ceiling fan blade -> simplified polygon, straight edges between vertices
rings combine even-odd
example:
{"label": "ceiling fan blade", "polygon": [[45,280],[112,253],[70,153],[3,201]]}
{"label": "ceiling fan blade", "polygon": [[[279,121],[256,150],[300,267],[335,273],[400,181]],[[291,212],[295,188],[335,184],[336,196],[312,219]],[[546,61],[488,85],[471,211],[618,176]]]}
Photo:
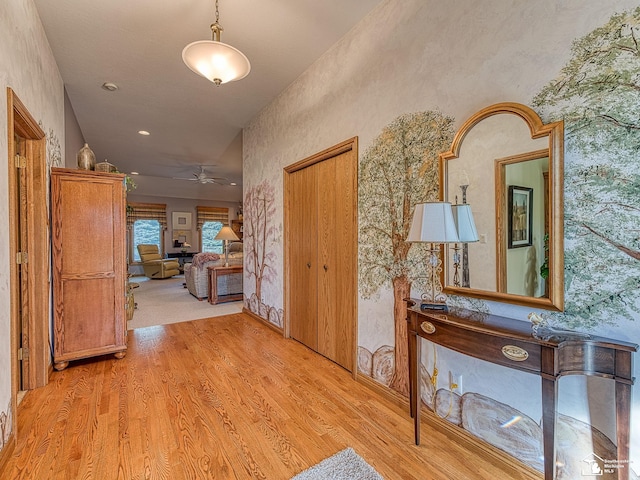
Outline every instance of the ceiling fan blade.
{"label": "ceiling fan blade", "polygon": [[173,179],[193,181],[203,184],[213,183],[215,184],[224,185],[227,179],[223,177],[208,177],[205,172],[204,167],[200,166],[201,171],[198,173],[193,173],[193,178],[176,177],[172,177]]}

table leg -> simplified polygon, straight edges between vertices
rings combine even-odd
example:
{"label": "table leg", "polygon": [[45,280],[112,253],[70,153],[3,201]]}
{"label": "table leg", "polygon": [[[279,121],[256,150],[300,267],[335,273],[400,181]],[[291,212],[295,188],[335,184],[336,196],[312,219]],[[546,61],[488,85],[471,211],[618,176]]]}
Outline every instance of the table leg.
{"label": "table leg", "polygon": [[408,357],[409,391],[409,397],[410,415],[412,419],[415,414],[415,410],[414,406],[413,395],[414,383],[413,376],[415,368],[413,366],[415,356],[414,347],[416,340],[416,336],[411,334],[411,330],[409,321],[408,317],[407,335],[408,349]]}
{"label": "table leg", "polygon": [[555,476],[555,465],[556,461],[555,442],[555,434],[557,403],[557,382],[555,378],[546,378],[543,374],[542,379],[542,416],[543,438],[544,466],[544,476],[545,480],[554,480]]}
{"label": "table leg", "polygon": [[618,480],[629,480],[629,467],[630,431],[629,421],[631,413],[631,385],[627,383],[616,381],[615,386],[616,416],[617,455],[618,465],[617,476]]}
{"label": "table leg", "polygon": [[413,412],[414,422],[414,428],[415,444],[420,446],[420,414],[421,410],[420,389],[420,353],[421,351],[419,339],[415,332],[410,332],[410,336],[413,347],[412,345],[413,356],[410,355],[410,362],[412,363],[410,384],[411,382],[411,408]]}

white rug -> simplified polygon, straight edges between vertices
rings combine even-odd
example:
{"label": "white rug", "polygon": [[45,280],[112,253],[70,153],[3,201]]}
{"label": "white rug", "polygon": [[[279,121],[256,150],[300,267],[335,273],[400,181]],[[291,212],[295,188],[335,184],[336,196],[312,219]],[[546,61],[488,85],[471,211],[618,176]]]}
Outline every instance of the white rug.
{"label": "white rug", "polygon": [[351,448],[347,448],[328,458],[295,476],[290,480],[383,480],[382,476]]}
{"label": "white rug", "polygon": [[213,305],[209,304],[207,300],[200,301],[193,297],[183,285],[185,280],[183,274],[167,279],[150,280],[146,277],[133,277],[129,280],[141,285],[133,290],[134,298],[137,305],[132,320],[128,321],[128,330],[150,326],[181,322],[238,313],[242,311],[243,305],[242,301],[224,303]]}

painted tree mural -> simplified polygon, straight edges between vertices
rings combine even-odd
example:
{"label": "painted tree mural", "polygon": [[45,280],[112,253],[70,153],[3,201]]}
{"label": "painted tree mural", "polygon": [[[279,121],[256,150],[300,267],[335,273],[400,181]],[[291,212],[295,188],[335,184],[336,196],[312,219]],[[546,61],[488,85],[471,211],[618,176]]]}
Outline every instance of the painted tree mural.
{"label": "painted tree mural", "polygon": [[362,296],[367,299],[378,293],[383,286],[392,287],[394,296],[395,362],[390,387],[402,393],[408,393],[408,373],[407,331],[403,298],[409,297],[413,280],[421,288],[425,287],[426,276],[424,268],[426,253],[422,246],[405,242],[409,231],[413,209],[416,203],[437,200],[438,184],[438,154],[449,149],[453,136],[453,119],[435,111],[429,111],[402,115],[385,128],[364,155],[360,163],[359,180],[359,288]]}
{"label": "painted tree mural", "polygon": [[640,280],[640,172],[638,165],[640,145],[640,7],[633,11],[612,16],[608,23],[574,42],[570,59],[557,78],[545,87],[534,99],[534,104],[541,107],[554,117],[564,117],[567,134],[567,153],[572,152],[571,161],[566,164],[565,197],[565,282],[568,293],[565,313],[556,317],[573,327],[588,327],[604,322],[613,324],[621,314],[633,320],[632,312],[640,312],[636,299]]}
{"label": "painted tree mural", "polygon": [[258,302],[262,304],[262,288],[263,282],[269,282],[275,278],[276,272],[273,264],[276,255],[273,249],[276,239],[277,229],[273,222],[276,210],[275,205],[275,189],[266,181],[264,181],[249,190],[245,197],[244,204],[244,212],[243,239],[245,255],[245,273],[255,280],[255,293]]}
{"label": "painted tree mural", "polygon": [[[46,136],[47,150],[47,166],[60,167],[65,166],[62,158],[60,142],[52,128]],[[40,121],[39,124],[44,131],[44,129]]]}

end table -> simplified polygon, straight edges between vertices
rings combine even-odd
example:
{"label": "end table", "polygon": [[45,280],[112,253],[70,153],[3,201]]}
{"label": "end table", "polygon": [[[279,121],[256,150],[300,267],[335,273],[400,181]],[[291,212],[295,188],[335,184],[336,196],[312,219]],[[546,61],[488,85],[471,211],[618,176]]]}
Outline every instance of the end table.
{"label": "end table", "polygon": [[[235,301],[243,299],[242,283],[243,265],[234,265],[229,267],[219,266],[212,266],[208,267],[209,280],[208,283],[208,300],[210,304],[216,304],[224,302]],[[239,283],[237,279],[232,276],[240,276]]]}

